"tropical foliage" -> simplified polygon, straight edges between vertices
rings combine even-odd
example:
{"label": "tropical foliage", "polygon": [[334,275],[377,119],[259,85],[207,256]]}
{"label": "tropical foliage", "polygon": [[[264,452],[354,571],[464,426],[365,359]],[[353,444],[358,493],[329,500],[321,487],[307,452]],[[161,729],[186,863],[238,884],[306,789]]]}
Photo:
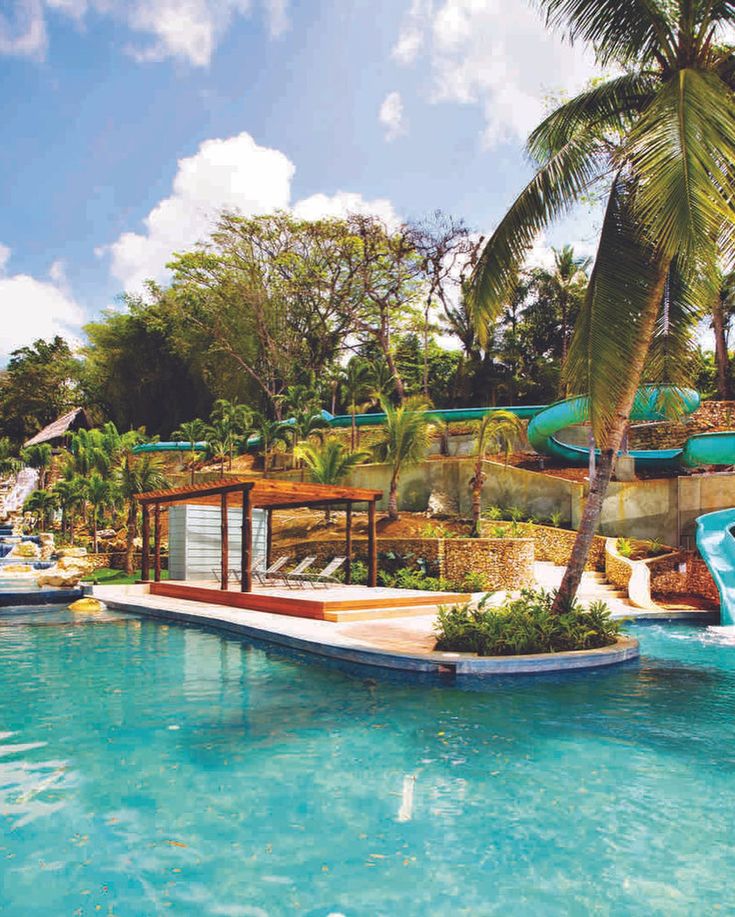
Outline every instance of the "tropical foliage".
{"label": "tropical foliage", "polygon": [[383,401],[382,406],[385,413],[385,421],[380,433],[380,437],[374,448],[374,453],[377,461],[388,463],[391,467],[391,471],[388,506],[388,515],[391,520],[399,519],[398,504],[398,485],[401,473],[404,468],[420,461],[426,455],[430,429],[429,420],[424,412],[429,408],[425,400],[419,396],[408,399],[396,408],[387,401]]}
{"label": "tropical foliage", "polygon": [[730,48],[718,43],[735,18],[731,4],[624,0],[540,0],[550,25],[562,31],[571,41],[584,40],[594,45],[600,64],[617,69],[617,75],[590,88],[553,110],[530,136],[527,149],[538,165],[537,172],[510,208],[481,253],[473,278],[471,307],[481,338],[485,338],[515,289],[518,274],[537,235],[581,198],[595,192],[607,201],[593,272],[564,370],[573,391],[590,393],[593,432],[602,452],[570,564],[554,605],[558,612],[568,605],[578,585],[637,388],[643,376],[675,383],[689,380],[693,327],[717,289],[721,262],[731,265],[735,249],[735,99],[733,95],[734,58]]}
{"label": "tropical foliage", "polygon": [[481,656],[512,655],[560,652],[598,648],[614,644],[619,636],[619,623],[611,618],[609,608],[603,602],[593,602],[587,609],[575,601],[561,614],[554,613],[553,606],[554,594],[540,590],[524,590],[518,598],[508,599],[499,605],[491,604],[492,596],[488,594],[476,605],[456,605],[440,609],[436,625],[437,649],[447,651],[476,653]]}

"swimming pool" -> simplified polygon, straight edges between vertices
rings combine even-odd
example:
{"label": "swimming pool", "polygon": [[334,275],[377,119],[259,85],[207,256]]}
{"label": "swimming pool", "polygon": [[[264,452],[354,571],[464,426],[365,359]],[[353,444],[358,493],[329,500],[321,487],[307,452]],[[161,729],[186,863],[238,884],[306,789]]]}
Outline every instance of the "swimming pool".
{"label": "swimming pool", "polygon": [[73,615],[25,610],[4,617],[0,633],[0,912],[15,915],[98,914],[326,915],[527,914],[701,914],[731,907],[735,849],[732,843],[732,800],[735,795],[735,640],[714,629],[659,625],[636,628],[645,655],[640,664],[573,675],[488,681],[471,689],[361,674],[251,645],[234,637],[116,615],[75,627]]}

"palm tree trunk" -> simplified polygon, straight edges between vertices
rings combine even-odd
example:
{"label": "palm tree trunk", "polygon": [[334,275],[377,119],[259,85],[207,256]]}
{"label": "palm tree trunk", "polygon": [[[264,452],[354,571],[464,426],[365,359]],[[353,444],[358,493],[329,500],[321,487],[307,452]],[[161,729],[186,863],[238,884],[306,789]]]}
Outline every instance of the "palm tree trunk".
{"label": "palm tree trunk", "polygon": [[630,355],[627,374],[627,385],[618,403],[615,420],[604,448],[601,452],[594,479],[591,483],[569,562],[552,606],[552,611],[559,614],[567,609],[576,595],[600,519],[604,500],[612,475],[615,460],[628,425],[630,413],[637,390],[640,384],[644,366],[649,350],[670,267],[670,260],[664,259],[659,265],[659,275],[653,289],[645,312],[641,320],[641,326],[635,349]]}
{"label": "palm tree trunk", "polygon": [[134,543],[136,535],[137,521],[137,514],[134,500],[131,499],[128,509],[127,520],[126,550],[125,561],[125,570],[128,575],[134,574]]}
{"label": "palm tree trunk", "polygon": [[471,495],[472,527],[472,537],[480,537],[482,488],[486,477],[482,469],[482,457],[476,461],[473,477],[470,482],[472,490]]}
{"label": "palm tree trunk", "polygon": [[712,312],[712,324],[715,340],[715,357],[717,373],[717,391],[719,400],[729,400],[728,369],[729,360],[727,349],[724,318],[722,304],[718,295],[713,305]]}
{"label": "palm tree trunk", "polygon": [[93,514],[93,550],[94,554],[98,554],[98,528],[97,513],[96,508]]}
{"label": "palm tree trunk", "polygon": [[391,477],[389,493],[388,508],[388,518],[394,521],[399,519],[397,490],[399,475],[399,469],[395,469]]}
{"label": "palm tree trunk", "polygon": [[356,407],[354,403],[351,406],[351,451],[354,452],[356,447],[356,432],[357,428],[356,423]]}

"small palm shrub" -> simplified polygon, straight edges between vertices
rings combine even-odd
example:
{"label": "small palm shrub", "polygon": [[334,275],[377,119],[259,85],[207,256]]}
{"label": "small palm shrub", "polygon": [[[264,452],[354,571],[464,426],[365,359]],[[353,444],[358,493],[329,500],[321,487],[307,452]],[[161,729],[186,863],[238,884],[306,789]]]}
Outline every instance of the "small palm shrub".
{"label": "small palm shrub", "polygon": [[551,612],[555,593],[531,589],[520,592],[520,597],[506,600],[501,606],[488,607],[490,595],[486,595],[476,606],[460,605],[445,607],[440,610],[436,624],[437,650],[475,653],[482,656],[534,654],[598,648],[614,644],[619,634],[619,623],[611,619],[608,607],[602,602],[591,603],[587,610],[575,600],[562,615]]}
{"label": "small palm shrub", "polygon": [[634,547],[631,540],[623,537],[619,537],[616,542],[616,547],[619,554],[625,558],[631,558],[634,552]]}

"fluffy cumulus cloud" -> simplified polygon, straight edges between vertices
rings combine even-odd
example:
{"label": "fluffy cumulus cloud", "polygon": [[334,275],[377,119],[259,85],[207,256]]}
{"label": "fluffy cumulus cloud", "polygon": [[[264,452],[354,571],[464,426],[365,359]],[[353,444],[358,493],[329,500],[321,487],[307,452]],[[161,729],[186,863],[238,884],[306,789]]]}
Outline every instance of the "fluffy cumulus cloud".
{"label": "fluffy cumulus cloud", "polygon": [[204,141],[194,155],[180,160],[170,195],[159,202],[143,220],[144,227],[142,232],[124,232],[115,242],[97,249],[98,256],[109,256],[111,273],[127,291],[140,291],[146,278],[164,282],[169,277],[165,266],[173,253],[190,247],[206,238],[218,213],[223,209],[236,210],[247,216],[289,209],[302,219],[315,219],[322,216],[342,216],[350,212],[373,213],[390,223],[395,223],[396,215],[390,202],[384,198],[366,202],[359,194],[339,191],[333,195],[315,194],[292,204],[291,183],[296,167],[280,150],[259,146],[247,132],[234,137]]}
{"label": "fluffy cumulus cloud", "polygon": [[47,46],[47,15],[49,11],[69,17],[81,25],[89,13],[112,18],[143,38],[129,43],[128,50],[138,61],[158,61],[170,58],[182,60],[194,66],[206,66],[210,61],[218,42],[236,16],[256,13],[264,16],[270,35],[275,38],[288,28],[288,0],[11,0],[9,12],[0,13],[0,53],[42,57]]}
{"label": "fluffy cumulus cloud", "polygon": [[38,338],[50,338],[57,334],[73,340],[78,332],[84,318],[82,310],[68,291],[59,262],[53,264],[48,280],[36,278],[27,274],[12,274],[8,269],[11,253],[8,247],[0,244],[0,356],[6,356],[12,351]]}
{"label": "fluffy cumulus cloud", "polygon": [[596,71],[592,54],[588,49],[572,47],[550,32],[530,2],[512,3],[512,15],[505,0],[445,0],[433,5],[425,0],[413,0],[392,53],[400,63],[411,65],[424,55],[428,58],[432,73],[431,101],[481,105],[485,116],[484,142],[490,147],[502,142],[523,140],[544,113],[544,97],[553,92],[578,90]]}
{"label": "fluffy cumulus cloud", "polygon": [[403,116],[403,103],[399,92],[393,91],[386,96],[381,105],[379,112],[379,120],[385,129],[385,139],[390,142],[406,132],[406,129]]}

